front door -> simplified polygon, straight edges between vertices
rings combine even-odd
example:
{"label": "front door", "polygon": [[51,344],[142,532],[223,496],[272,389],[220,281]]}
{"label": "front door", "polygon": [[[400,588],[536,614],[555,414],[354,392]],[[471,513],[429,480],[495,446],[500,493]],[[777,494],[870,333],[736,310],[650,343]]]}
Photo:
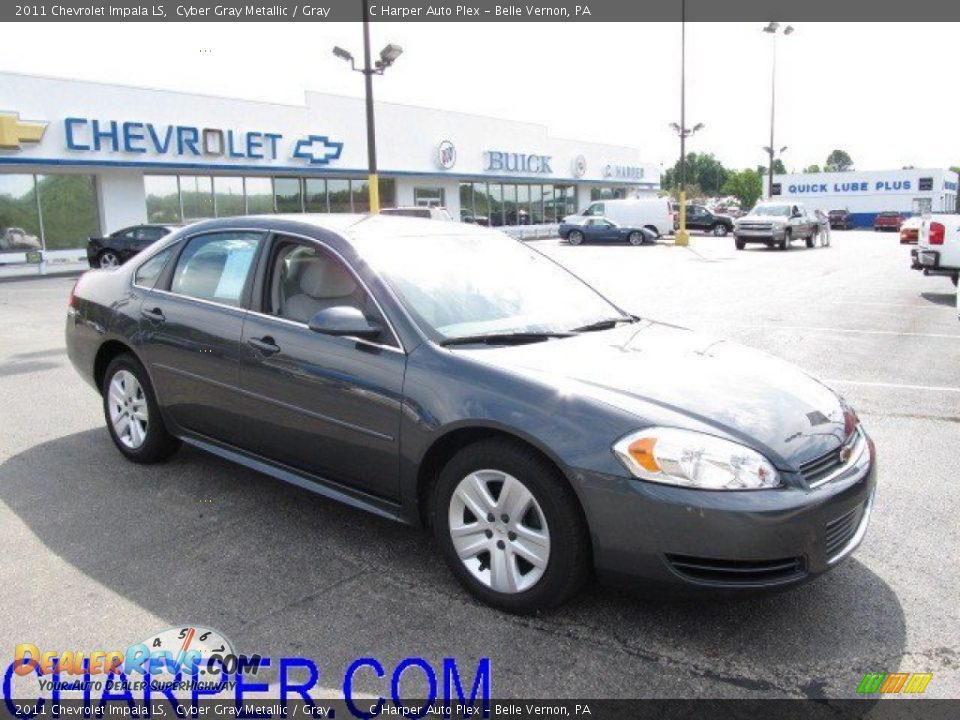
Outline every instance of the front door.
{"label": "front door", "polygon": [[174,265],[161,276],[156,287],[142,288],[139,354],[150,372],[160,404],[175,423],[185,430],[216,440],[232,444],[239,443],[242,417],[237,410],[241,396],[238,391],[241,337],[244,315],[244,296],[258,249],[264,238],[262,233],[230,231],[201,234],[188,239]]}
{"label": "front door", "polygon": [[[391,500],[399,498],[399,433],[402,391],[406,357],[371,296],[341,260],[315,243],[277,236],[273,241],[264,266],[263,298],[254,299],[262,312],[250,312],[243,325],[241,383],[249,409],[245,445],[261,456],[305,472]],[[346,305],[361,309],[368,317],[386,328],[382,337],[370,341],[320,334],[309,329],[308,322],[318,310]]]}

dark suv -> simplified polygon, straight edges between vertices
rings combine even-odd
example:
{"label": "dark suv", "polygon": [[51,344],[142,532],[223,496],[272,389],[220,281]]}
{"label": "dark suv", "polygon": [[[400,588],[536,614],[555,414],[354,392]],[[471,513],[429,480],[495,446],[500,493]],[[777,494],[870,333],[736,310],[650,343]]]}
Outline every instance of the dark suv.
{"label": "dark suv", "polygon": [[726,215],[715,214],[702,205],[686,205],[686,227],[691,230],[707,231],[716,236],[724,236],[733,231],[734,227],[733,219]]}
{"label": "dark suv", "polygon": [[848,210],[832,210],[828,213],[830,228],[833,229],[841,229],[848,230],[853,228],[853,224],[851,216]]}

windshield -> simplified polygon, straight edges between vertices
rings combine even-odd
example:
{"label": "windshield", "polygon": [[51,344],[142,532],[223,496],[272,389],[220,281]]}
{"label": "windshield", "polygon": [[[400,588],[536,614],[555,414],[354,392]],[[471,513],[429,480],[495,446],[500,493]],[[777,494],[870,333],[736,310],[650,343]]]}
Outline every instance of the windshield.
{"label": "windshield", "polygon": [[436,340],[442,341],[484,334],[533,333],[565,333],[600,321],[628,317],[576,277],[549,259],[512,238],[493,232],[489,234],[388,238],[357,238],[353,244],[370,266],[382,276],[423,329]]}
{"label": "windshield", "polygon": [[769,216],[790,216],[790,207],[785,205],[757,205],[751,212],[752,215]]}

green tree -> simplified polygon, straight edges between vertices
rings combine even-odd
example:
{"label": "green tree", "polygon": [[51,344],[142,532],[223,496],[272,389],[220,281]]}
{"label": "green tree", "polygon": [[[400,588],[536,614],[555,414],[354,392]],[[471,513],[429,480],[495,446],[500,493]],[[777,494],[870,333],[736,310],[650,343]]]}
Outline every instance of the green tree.
{"label": "green tree", "polygon": [[751,208],[762,195],[763,182],[760,174],[752,169],[746,169],[741,171],[729,173],[727,180],[722,189],[722,194],[735,196],[739,201],[742,208]]}
{"label": "green tree", "polygon": [[835,149],[829,155],[826,161],[825,170],[828,172],[844,172],[854,170],[854,164],[852,159],[846,151],[839,149]]}
{"label": "green tree", "polygon": [[[773,165],[773,171],[775,175],[780,174],[788,174],[785,166],[780,158],[775,158]],[[764,177],[767,175],[768,165],[758,165],[756,171],[759,176]]]}
{"label": "green tree", "polygon": [[[688,197],[694,197],[692,187],[697,185],[698,189],[697,195],[712,196],[718,196],[727,178],[729,172],[717,158],[711,153],[695,153],[691,152],[686,155],[686,183]],[[673,190],[679,187],[681,172],[681,164],[679,158],[674,166],[665,170],[661,178],[661,186],[666,190]]]}
{"label": "green tree", "polygon": [[819,165],[815,164],[806,167],[803,172],[806,173],[820,173],[821,169]]}

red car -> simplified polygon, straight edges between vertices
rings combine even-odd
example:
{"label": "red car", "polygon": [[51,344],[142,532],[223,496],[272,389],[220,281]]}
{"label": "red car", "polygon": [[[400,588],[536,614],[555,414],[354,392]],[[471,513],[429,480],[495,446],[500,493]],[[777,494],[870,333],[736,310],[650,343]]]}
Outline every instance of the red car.
{"label": "red car", "polygon": [[918,242],[920,227],[922,223],[922,217],[916,216],[908,219],[903,222],[900,229],[900,244],[917,244]]}
{"label": "red car", "polygon": [[874,231],[890,230],[899,232],[904,219],[902,214],[898,212],[881,212],[876,215],[874,223]]}

